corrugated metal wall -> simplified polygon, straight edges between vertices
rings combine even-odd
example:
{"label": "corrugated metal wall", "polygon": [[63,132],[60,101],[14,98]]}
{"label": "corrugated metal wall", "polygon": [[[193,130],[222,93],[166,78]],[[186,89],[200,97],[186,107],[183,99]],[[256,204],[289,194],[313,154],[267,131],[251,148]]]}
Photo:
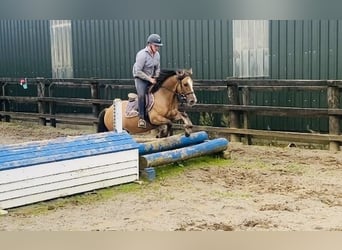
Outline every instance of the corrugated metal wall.
{"label": "corrugated metal wall", "polygon": [[[197,79],[223,79],[232,75],[233,64],[232,45],[232,21],[226,20],[83,20],[72,20],[72,42],[74,77],[131,78],[131,69],[134,62],[136,52],[144,46],[148,34],[155,32],[160,34],[165,45],[160,51],[162,60],[162,68],[193,67]],[[342,79],[342,20],[316,20],[284,21],[270,21],[270,78],[291,79]],[[1,55],[0,68],[0,76],[7,77],[25,76],[30,77],[42,76],[51,77],[51,53],[50,28],[48,20],[0,20],[0,51]]]}
{"label": "corrugated metal wall", "polygon": [[[342,20],[316,20],[288,21],[284,20],[282,21],[270,21],[270,78],[277,79],[342,79]],[[310,107],[326,107],[326,91],[315,91],[311,92],[305,91],[283,91],[279,92],[269,93],[269,92],[254,94],[252,98],[252,102],[259,105],[289,106]],[[285,129],[294,131],[311,129],[317,131],[328,131],[328,120],[321,118],[308,119],[289,117],[255,117],[253,123],[255,127],[260,128],[277,130],[281,130]]]}
{"label": "corrugated metal wall", "polygon": [[136,52],[146,45],[147,36],[151,33],[156,33],[160,34],[164,45],[160,50],[162,68],[193,68],[196,79],[223,79],[232,74],[232,52],[231,21],[223,20],[90,20],[80,21],[76,20],[72,21],[73,43],[74,73],[75,77],[129,78],[132,78],[132,65],[134,64]]}
{"label": "corrugated metal wall", "polygon": [[342,79],[342,20],[310,20],[296,21],[292,21],[271,21],[270,26],[271,73],[271,78],[288,79]]}
{"label": "corrugated metal wall", "polygon": [[[224,79],[233,75],[233,33],[231,20],[71,20],[72,60],[74,77],[125,78],[132,78],[131,71],[136,52],[145,46],[148,33],[159,33],[165,46],[160,49],[162,68],[193,68],[195,79]],[[269,77],[275,79],[342,79],[342,20],[271,20],[269,24]],[[0,20],[0,77],[52,77],[52,72],[50,25],[48,20]],[[313,107],[324,107],[326,103],[326,93],[308,92],[278,92],[274,93],[259,93],[251,96],[253,104]],[[322,119],[262,118],[256,117],[253,122],[257,128],[282,129],[285,125],[288,129],[299,130],[308,127],[313,130],[327,130],[327,121]],[[208,96],[205,92],[199,93],[200,101],[204,103],[216,103],[225,102],[226,95],[219,93],[215,96]]]}
{"label": "corrugated metal wall", "polygon": [[43,20],[0,20],[0,54],[1,58],[0,63],[0,77],[51,77],[51,59],[49,25],[49,21]]}

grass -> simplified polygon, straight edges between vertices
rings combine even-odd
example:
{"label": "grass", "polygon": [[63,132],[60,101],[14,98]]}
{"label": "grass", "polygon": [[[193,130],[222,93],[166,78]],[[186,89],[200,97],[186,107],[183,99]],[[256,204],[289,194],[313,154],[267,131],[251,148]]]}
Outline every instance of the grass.
{"label": "grass", "polygon": [[69,196],[41,202],[29,205],[16,208],[10,209],[9,210],[11,214],[20,215],[34,215],[43,214],[56,209],[70,206],[81,205],[93,204],[97,202],[102,202],[114,198],[116,195],[126,193],[138,191],[141,189],[141,186],[135,183],[129,183],[120,185],[96,190],[88,192]]}
{"label": "grass", "polygon": [[184,173],[186,171],[193,169],[207,167],[219,167],[226,166],[232,161],[230,160],[224,159],[222,158],[218,155],[214,155],[210,156],[204,156],[191,159],[170,164],[168,164],[157,169],[157,180],[159,179],[163,179],[172,177],[177,176]]}
{"label": "grass", "polygon": [[275,167],[271,168],[271,170],[275,170],[282,171],[288,173],[298,174],[302,174],[306,172],[308,167],[307,165],[299,164],[288,164],[282,167]]}
{"label": "grass", "polygon": [[216,191],[212,193],[212,196],[215,197],[223,198],[228,199],[248,199],[252,197],[251,193],[239,191],[234,192],[232,191],[222,192]]}

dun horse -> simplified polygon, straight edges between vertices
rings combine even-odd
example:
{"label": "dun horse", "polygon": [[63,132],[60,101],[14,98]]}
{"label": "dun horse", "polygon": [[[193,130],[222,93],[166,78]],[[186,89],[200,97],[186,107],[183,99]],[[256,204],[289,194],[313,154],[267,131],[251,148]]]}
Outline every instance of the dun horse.
{"label": "dun horse", "polygon": [[[146,101],[147,105],[148,122],[146,128],[138,128],[137,96],[134,94],[129,94],[129,100],[122,101],[122,128],[131,134],[143,133],[159,127],[159,135],[156,137],[166,137],[172,134],[171,128],[173,122],[182,120],[184,124],[185,134],[188,137],[192,131],[192,123],[187,114],[178,110],[179,102],[184,102],[190,106],[194,105],[197,101],[197,99],[193,89],[192,69],[188,70],[162,70],[156,84],[152,86],[149,96]],[[104,132],[114,130],[113,117],[113,104],[110,107],[100,111],[97,132]]]}

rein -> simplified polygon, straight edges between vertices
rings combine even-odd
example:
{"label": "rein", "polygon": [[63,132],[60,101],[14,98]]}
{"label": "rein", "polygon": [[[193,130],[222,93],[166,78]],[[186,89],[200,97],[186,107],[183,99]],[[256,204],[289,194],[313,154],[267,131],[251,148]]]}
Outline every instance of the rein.
{"label": "rein", "polygon": [[186,96],[185,94],[181,94],[166,87],[161,86],[161,88],[163,88],[171,92],[175,95],[176,95],[177,98],[179,102],[184,103],[186,103]]}
{"label": "rein", "polygon": [[[159,88],[163,88],[173,93],[179,98],[179,97],[184,98],[186,98],[187,95],[194,94],[194,92],[183,93],[179,93],[176,91],[174,91],[166,87],[162,86]],[[181,81],[179,78],[177,82],[176,88],[177,90],[178,85],[182,84],[181,83]]]}

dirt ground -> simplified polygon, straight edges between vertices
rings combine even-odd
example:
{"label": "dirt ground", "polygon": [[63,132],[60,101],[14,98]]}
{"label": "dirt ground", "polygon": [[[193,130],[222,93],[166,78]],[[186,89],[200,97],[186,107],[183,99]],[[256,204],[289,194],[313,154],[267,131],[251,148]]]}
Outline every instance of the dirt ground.
{"label": "dirt ground", "polygon": [[[342,153],[293,147],[249,146],[238,143],[230,143],[225,154],[227,158],[225,166],[200,166],[185,170],[184,174],[151,182],[138,191],[120,193],[104,201],[96,201],[86,204],[70,204],[60,207],[52,207],[44,213],[33,214],[21,212],[25,207],[8,211],[7,215],[0,216],[0,230],[5,231],[21,230],[30,231],[105,231],[109,230],[128,231],[281,231],[342,231]],[[45,139],[92,132],[92,128],[82,129],[78,127],[54,128],[22,123],[8,123],[0,122],[0,144],[7,144],[33,140]]]}

